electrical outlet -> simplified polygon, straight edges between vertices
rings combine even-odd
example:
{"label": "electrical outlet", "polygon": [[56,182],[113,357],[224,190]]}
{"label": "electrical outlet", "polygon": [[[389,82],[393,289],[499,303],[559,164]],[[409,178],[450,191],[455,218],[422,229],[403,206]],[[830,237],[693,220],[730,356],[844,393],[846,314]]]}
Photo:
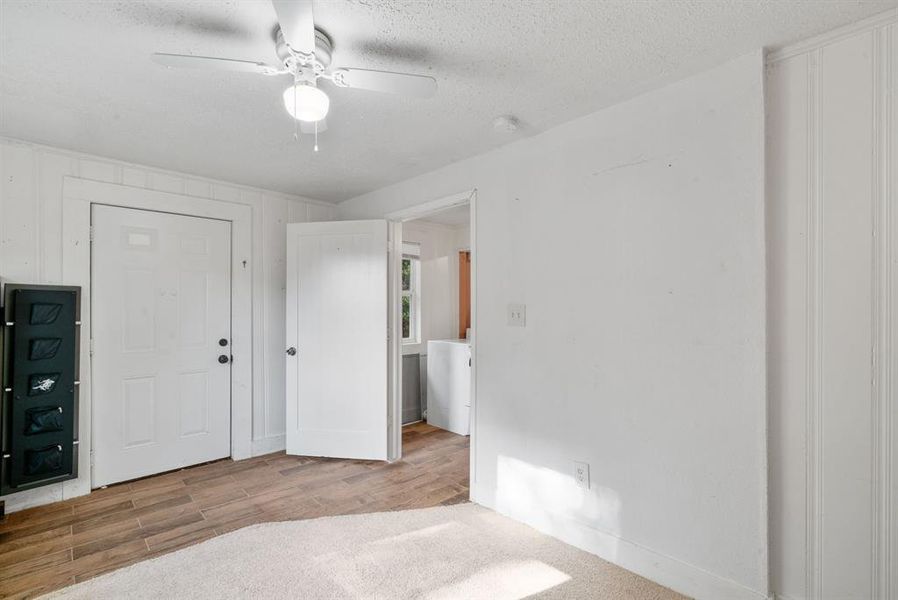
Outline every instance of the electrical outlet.
{"label": "electrical outlet", "polygon": [[589,489],[590,485],[589,468],[588,463],[582,462],[574,461],[574,478],[577,485],[584,489]]}
{"label": "electrical outlet", "polygon": [[508,306],[508,325],[522,327],[526,326],[526,307],[524,304],[510,303]]}

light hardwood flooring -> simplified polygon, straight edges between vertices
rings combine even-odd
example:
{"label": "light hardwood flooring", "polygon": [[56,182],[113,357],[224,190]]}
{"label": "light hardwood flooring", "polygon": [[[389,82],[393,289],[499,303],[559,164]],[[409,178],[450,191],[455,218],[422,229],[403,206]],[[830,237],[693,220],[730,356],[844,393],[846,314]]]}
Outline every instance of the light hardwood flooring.
{"label": "light hardwood flooring", "polygon": [[96,490],[90,495],[10,514],[0,525],[0,597],[30,597],[255,523],[357,513],[427,507],[463,502],[468,499],[469,439],[422,423],[403,427],[403,459],[395,463],[299,457],[277,453],[237,462],[227,459]]}

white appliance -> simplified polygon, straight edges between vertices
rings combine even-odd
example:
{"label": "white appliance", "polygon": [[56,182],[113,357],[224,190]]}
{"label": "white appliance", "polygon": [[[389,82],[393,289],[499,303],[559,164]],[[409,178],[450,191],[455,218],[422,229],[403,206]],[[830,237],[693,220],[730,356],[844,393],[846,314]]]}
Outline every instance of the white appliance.
{"label": "white appliance", "polygon": [[428,342],[427,367],[427,422],[433,426],[445,429],[461,435],[469,435],[470,429],[471,375],[471,353],[469,340],[433,340]]}

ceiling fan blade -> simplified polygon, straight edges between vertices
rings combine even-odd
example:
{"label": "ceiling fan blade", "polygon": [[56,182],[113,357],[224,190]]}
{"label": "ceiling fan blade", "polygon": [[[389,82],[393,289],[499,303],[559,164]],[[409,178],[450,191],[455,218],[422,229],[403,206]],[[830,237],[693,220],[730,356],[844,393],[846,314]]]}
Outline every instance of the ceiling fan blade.
{"label": "ceiling fan blade", "polygon": [[314,25],[312,0],[272,0],[284,39],[292,50],[308,55],[315,52],[315,29]]}
{"label": "ceiling fan blade", "polygon": [[[315,134],[315,122],[300,121],[300,129],[303,134]],[[317,130],[319,134],[327,130],[327,123],[325,118],[317,122]]]}
{"label": "ceiling fan blade", "polygon": [[433,77],[353,68],[341,68],[333,72],[333,80],[338,86],[422,98],[430,98],[436,93],[437,83]]}
{"label": "ceiling fan blade", "polygon": [[155,53],[151,56],[153,61],[166,67],[189,68],[202,68],[264,74],[273,74],[279,72],[276,68],[264,63],[258,62],[212,57],[163,53]]}

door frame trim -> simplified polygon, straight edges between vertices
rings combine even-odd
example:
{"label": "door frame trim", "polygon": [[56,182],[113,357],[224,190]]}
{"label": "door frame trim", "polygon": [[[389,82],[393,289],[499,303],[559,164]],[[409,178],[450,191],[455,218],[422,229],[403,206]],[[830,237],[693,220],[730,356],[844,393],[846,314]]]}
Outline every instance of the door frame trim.
{"label": "door frame trim", "polygon": [[65,285],[82,286],[81,386],[80,411],[78,428],[81,447],[91,451],[79,453],[79,478],[65,483],[64,498],[90,493],[92,486],[92,399],[90,341],[92,337],[91,324],[91,205],[96,204],[231,221],[231,349],[235,359],[231,366],[231,457],[236,460],[252,457],[253,323],[252,297],[253,265],[252,226],[252,208],[248,205],[95,181],[66,176],[63,180],[62,222],[63,244],[62,280]]}
{"label": "door frame trim", "polygon": [[471,319],[471,337],[470,341],[472,362],[471,368],[470,445],[470,488],[473,499],[476,480],[477,416],[477,379],[477,279],[476,222],[477,188],[468,190],[389,213],[385,215],[390,227],[391,243],[389,288],[391,315],[390,355],[392,359],[389,374],[389,436],[388,453],[391,461],[400,460],[402,447],[401,436],[401,335],[399,331],[401,298],[400,285],[402,230],[402,222],[423,218],[450,208],[467,205],[469,209],[470,243],[471,261],[470,269]]}

